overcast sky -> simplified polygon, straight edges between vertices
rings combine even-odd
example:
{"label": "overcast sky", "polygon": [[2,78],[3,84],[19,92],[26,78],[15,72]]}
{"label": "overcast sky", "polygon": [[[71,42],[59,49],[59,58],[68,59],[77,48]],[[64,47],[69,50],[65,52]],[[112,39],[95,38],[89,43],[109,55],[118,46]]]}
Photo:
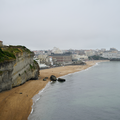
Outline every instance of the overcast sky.
{"label": "overcast sky", "polygon": [[0,40],[2,40],[4,44],[9,45],[23,45],[27,47],[32,50],[43,50],[52,49],[53,47],[57,47],[61,49],[99,49],[104,48],[108,49],[114,47],[120,50],[120,0],[0,0]]}

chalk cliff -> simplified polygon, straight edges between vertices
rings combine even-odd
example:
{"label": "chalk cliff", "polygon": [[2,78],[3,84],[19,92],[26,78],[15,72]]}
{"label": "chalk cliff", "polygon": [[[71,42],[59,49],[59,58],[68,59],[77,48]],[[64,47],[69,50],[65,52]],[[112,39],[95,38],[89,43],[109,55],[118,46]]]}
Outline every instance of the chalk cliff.
{"label": "chalk cliff", "polygon": [[30,50],[23,46],[5,46],[1,48],[0,49],[0,92],[6,90],[8,90],[12,88],[20,85],[24,83],[28,80],[32,79],[34,80],[38,79],[39,73],[39,67],[36,61],[33,60],[34,54],[34,53],[30,51]]}

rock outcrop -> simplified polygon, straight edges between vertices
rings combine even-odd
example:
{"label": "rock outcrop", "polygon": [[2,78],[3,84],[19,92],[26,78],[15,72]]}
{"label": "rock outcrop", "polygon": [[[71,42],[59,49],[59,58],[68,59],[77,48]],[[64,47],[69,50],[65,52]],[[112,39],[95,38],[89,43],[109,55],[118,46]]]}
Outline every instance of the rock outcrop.
{"label": "rock outcrop", "polygon": [[39,73],[39,67],[36,61],[33,60],[34,55],[35,54],[26,48],[27,47],[21,46],[6,46],[1,48],[0,49],[1,49],[0,52],[1,52],[0,55],[1,59],[0,57],[0,92],[6,90],[8,90],[12,88],[20,85],[24,83],[28,80],[32,79],[34,80],[38,79]]}
{"label": "rock outcrop", "polygon": [[64,82],[67,81],[63,78],[58,78],[58,81],[60,82]]}
{"label": "rock outcrop", "polygon": [[56,76],[52,75],[50,77],[51,82],[52,81],[56,81],[57,80]]}

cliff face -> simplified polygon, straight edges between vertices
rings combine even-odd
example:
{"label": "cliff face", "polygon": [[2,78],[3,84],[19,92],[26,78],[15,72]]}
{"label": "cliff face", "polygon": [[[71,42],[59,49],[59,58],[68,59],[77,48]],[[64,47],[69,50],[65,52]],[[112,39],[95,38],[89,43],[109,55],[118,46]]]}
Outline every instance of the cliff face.
{"label": "cliff face", "polygon": [[10,62],[7,62],[0,64],[0,92],[4,90],[8,90],[12,88],[12,74],[14,63],[14,61]]}
{"label": "cliff face", "polygon": [[[33,59],[34,54],[32,52],[28,51],[28,49],[25,50],[25,47],[24,49],[21,47],[16,47],[14,48],[19,50],[16,52],[15,53],[13,48],[12,50],[12,54],[13,52],[15,56],[15,59],[12,59],[8,60],[10,59],[1,62],[0,65],[0,92],[2,91],[11,89],[13,87],[18,86],[24,83],[28,80],[32,79],[36,80],[38,78],[39,74],[39,67],[38,65]],[[3,52],[10,49],[6,48],[8,47],[4,48],[2,48]]]}

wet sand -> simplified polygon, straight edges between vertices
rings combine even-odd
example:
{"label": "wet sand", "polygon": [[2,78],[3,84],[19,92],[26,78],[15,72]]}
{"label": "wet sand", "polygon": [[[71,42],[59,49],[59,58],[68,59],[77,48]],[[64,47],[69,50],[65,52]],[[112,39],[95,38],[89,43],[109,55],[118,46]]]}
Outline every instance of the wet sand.
{"label": "wet sand", "polygon": [[[101,61],[88,61],[86,63],[88,64],[84,65],[78,65],[70,66],[58,67],[49,69],[45,69],[40,71],[40,76],[38,80],[31,80],[22,85],[18,87],[16,87],[8,91],[3,91],[5,92],[0,93],[0,120],[27,120],[28,117],[31,111],[33,102],[32,100],[33,96],[39,92],[39,91],[43,89],[50,80],[49,78],[51,75],[55,75],[57,77],[63,76],[68,74],[83,70],[94,65],[99,62],[103,62]],[[47,77],[48,77],[47,81],[43,81],[43,78]]]}

